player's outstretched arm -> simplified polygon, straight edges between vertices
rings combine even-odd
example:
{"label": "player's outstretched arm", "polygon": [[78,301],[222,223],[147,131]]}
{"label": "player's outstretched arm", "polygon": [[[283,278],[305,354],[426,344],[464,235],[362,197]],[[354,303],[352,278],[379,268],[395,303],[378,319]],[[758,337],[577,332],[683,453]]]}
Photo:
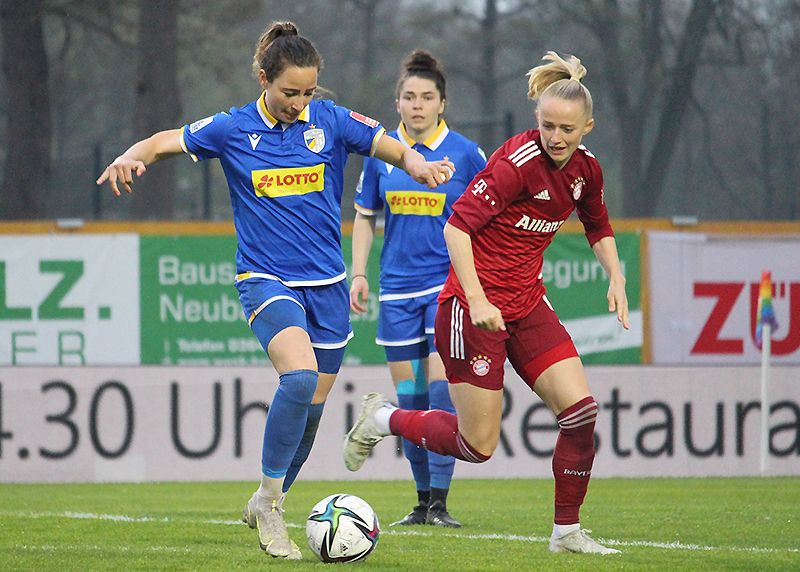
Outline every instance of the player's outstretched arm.
{"label": "player's outstretched arm", "polygon": [[622,272],[614,237],[607,236],[596,242],[592,247],[596,257],[609,277],[609,285],[607,296],[609,312],[616,312],[618,320],[626,330],[630,328],[628,301],[625,289],[626,280]]}
{"label": "player's outstretched arm", "polygon": [[121,195],[120,184],[127,194],[132,192],[133,174],[139,177],[145,173],[147,165],[178,154],[183,152],[180,142],[181,131],[178,129],[159,132],[146,139],[137,142],[111,163],[98,178],[96,182],[99,186],[107,181],[117,197]]}
{"label": "player's outstretched arm", "polygon": [[448,159],[429,162],[418,152],[405,146],[394,138],[384,135],[379,139],[374,156],[405,171],[417,182],[432,188],[449,181],[455,171],[455,165]]}

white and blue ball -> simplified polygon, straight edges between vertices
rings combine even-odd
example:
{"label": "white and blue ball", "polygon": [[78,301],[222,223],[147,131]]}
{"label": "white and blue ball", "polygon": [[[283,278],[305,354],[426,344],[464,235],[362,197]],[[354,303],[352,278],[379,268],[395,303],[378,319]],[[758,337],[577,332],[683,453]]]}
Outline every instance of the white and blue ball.
{"label": "white and blue ball", "polygon": [[328,563],[337,562],[352,562],[365,559],[374,549],[377,543],[380,530],[377,516],[369,504],[357,496],[341,493],[328,496],[317,503],[310,512],[306,524],[306,531],[309,547],[321,561]]}

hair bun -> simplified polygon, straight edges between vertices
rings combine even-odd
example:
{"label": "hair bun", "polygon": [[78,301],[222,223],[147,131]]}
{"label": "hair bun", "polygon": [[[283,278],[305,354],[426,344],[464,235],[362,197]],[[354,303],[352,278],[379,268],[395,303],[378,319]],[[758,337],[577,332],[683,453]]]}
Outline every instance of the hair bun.
{"label": "hair bun", "polygon": [[295,24],[291,22],[286,21],[282,22],[278,22],[274,23],[270,31],[274,34],[273,38],[284,36],[294,36],[299,35],[299,31]]}
{"label": "hair bun", "polygon": [[421,72],[419,71],[437,72],[441,71],[437,60],[428,52],[424,50],[416,50],[404,59],[403,68],[409,72]]}

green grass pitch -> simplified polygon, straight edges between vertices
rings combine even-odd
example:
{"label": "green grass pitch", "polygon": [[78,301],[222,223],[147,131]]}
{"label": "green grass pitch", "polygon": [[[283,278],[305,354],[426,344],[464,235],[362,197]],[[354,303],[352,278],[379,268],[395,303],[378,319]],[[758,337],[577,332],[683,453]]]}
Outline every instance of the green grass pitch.
{"label": "green grass pitch", "polygon": [[[546,541],[552,522],[552,482],[548,480],[455,480],[448,504],[451,512],[466,525],[458,530],[421,526],[399,529],[387,525],[405,514],[416,501],[412,481],[336,482],[298,481],[286,502],[290,536],[300,545],[304,559],[300,562],[274,560],[258,549],[256,533],[240,522],[241,510],[256,485],[242,482],[117,484],[0,485],[0,570],[12,570],[319,570],[327,566],[354,566],[364,570],[459,571],[586,570],[800,570],[800,478],[689,478],[685,479],[594,479],[582,512],[583,525],[623,554],[604,556],[549,553]],[[345,565],[325,565],[317,561],[305,543],[304,519],[317,500],[336,492],[352,493],[366,499],[378,513],[382,530],[378,545],[365,563]]]}

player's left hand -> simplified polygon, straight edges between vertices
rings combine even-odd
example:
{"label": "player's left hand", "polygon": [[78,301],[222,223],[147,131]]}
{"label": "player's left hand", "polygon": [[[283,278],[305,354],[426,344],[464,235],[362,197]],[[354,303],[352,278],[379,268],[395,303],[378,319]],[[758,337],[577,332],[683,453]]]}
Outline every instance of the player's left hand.
{"label": "player's left hand", "polygon": [[350,309],[357,314],[361,314],[367,311],[368,307],[367,303],[369,294],[369,284],[364,275],[358,275],[353,277],[350,292]]}
{"label": "player's left hand", "polygon": [[625,329],[630,329],[629,311],[624,278],[615,279],[611,278],[609,282],[609,286],[607,294],[608,306],[609,312],[616,312],[618,321],[622,324]]}

